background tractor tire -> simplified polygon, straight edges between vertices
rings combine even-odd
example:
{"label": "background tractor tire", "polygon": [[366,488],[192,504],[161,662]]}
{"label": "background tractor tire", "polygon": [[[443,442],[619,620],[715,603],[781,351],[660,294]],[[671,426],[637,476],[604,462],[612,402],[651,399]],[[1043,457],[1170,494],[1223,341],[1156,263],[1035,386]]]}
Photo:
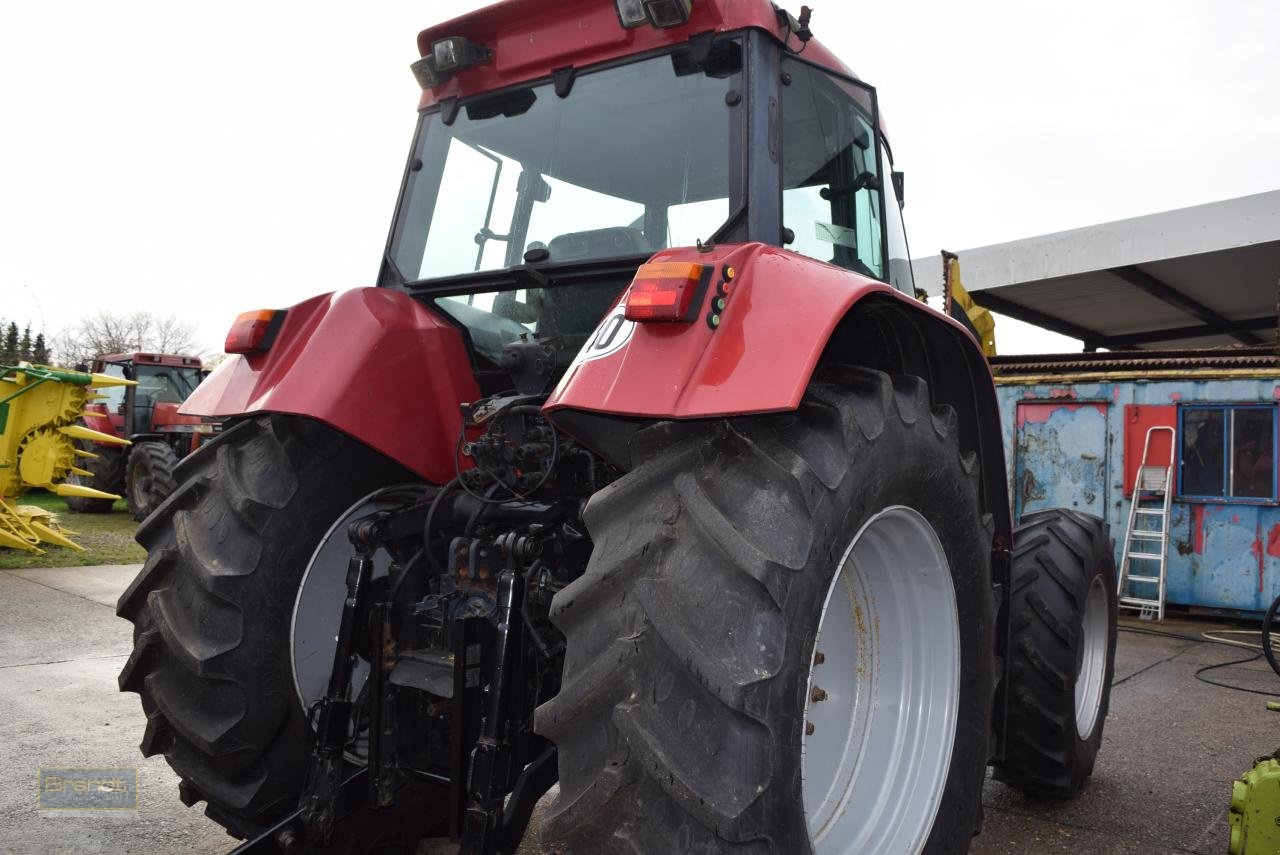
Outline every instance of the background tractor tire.
{"label": "background tractor tire", "polygon": [[[123,495],[125,491],[125,466],[128,449],[100,446],[84,440],[77,440],[77,448],[96,454],[96,458],[77,458],[76,465],[93,473],[92,478],[72,474],[66,482],[112,493]],[[69,496],[64,499],[69,510],[84,513],[110,513],[115,500]]]}
{"label": "background tractor tire", "polygon": [[1116,640],[1117,586],[1112,547],[1105,523],[1099,518],[1071,510],[1057,509],[1026,515],[1014,534],[1010,614],[1010,661],[1005,762],[995,768],[995,777],[1036,797],[1070,798],[1078,793],[1093,770],[1108,709]]}
{"label": "background tractor tire", "polygon": [[814,640],[827,596],[855,532],[886,509],[908,506],[934,528],[954,587],[956,684],[950,762],[935,775],[938,811],[922,823],[926,853],[964,853],[978,828],[996,671],[990,518],[980,514],[977,460],[958,451],[956,415],[949,407],[932,408],[924,382],[850,366],[820,370],[797,412],[708,422],[659,424],[633,439],[634,470],[590,499],[585,518],[595,545],[587,572],[555,596],[551,615],[568,639],[561,691],[537,711],[535,729],[559,746],[560,794],[547,811],[541,839],[563,855],[675,853],[803,853],[812,851],[801,771],[811,668],[817,669]]}
{"label": "background tractor tire", "polygon": [[[297,417],[263,416],[239,422],[183,460],[176,471],[180,486],[140,528],[136,538],[149,552],[144,568],[118,601],[118,614],[134,623],[135,648],[119,677],[120,690],[139,693],[148,724],[140,747],[145,757],[161,753],[181,778],[180,795],[185,804],[206,800],[206,814],[238,837],[255,835],[296,806],[308,765],[310,728],[295,688],[291,647],[291,615],[302,576],[316,547],[331,526],[353,504],[376,489],[407,478],[405,471],[361,444],[314,421]],[[357,825],[341,824],[334,834],[339,840]],[[384,815],[380,832],[394,830]],[[363,843],[373,844],[378,833],[370,831]]]}
{"label": "background tractor tire", "polygon": [[178,464],[177,455],[168,443],[157,441],[144,441],[131,446],[127,467],[127,498],[131,514],[135,520],[143,520],[158,508],[161,504],[176,488],[175,470]]}

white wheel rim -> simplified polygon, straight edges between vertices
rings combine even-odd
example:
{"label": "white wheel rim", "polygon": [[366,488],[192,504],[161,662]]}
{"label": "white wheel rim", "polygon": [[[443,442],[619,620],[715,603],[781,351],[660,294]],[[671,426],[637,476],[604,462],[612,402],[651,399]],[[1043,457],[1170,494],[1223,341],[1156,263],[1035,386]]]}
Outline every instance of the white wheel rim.
{"label": "white wheel rim", "polygon": [[809,835],[816,855],[848,855],[873,852],[918,853],[923,849],[938,812],[950,767],[959,706],[960,642],[955,590],[946,556],[931,525],[915,510],[895,505],[873,516],[854,537],[842,557],[823,606],[807,688],[802,756],[802,790]]}
{"label": "white wheel rim", "polygon": [[[347,536],[347,526],[352,520],[376,511],[394,509],[419,498],[425,493],[425,488],[413,484],[377,490],[354,503],[329,528],[314,550],[302,578],[291,616],[290,633],[290,650],[294,687],[303,709],[309,711],[327,690],[337,643],[336,636],[346,595],[346,570],[354,550]],[[358,658],[352,675],[350,697],[354,699],[367,678],[369,667],[364,659]],[[374,556],[374,578],[386,576],[391,557],[380,549]],[[362,746],[356,745],[355,756],[363,753]]]}
{"label": "white wheel rim", "polygon": [[1108,644],[1108,611],[1107,592],[1101,576],[1095,576],[1090,586],[1086,600],[1082,623],[1081,656],[1075,684],[1075,710],[1077,730],[1080,739],[1086,739],[1092,734],[1101,704],[1105,678],[1106,656]]}

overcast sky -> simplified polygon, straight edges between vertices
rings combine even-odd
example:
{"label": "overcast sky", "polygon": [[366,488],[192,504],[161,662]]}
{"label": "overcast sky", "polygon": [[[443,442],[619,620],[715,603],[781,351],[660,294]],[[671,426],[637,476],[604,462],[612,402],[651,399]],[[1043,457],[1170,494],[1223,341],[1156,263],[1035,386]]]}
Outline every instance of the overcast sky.
{"label": "overcast sky", "polygon": [[[418,89],[409,71],[418,29],[482,4],[389,0],[359,5],[324,2],[66,2],[0,4],[0,314],[55,332],[101,306],[173,312],[194,318],[207,348],[217,350],[233,316],[244,309],[287,305],[311,294],[373,282],[414,125]],[[968,2],[816,3],[812,29],[878,90],[898,167],[907,173],[906,218],[914,255],[975,247],[1099,222],[1280,188],[1280,3],[1275,0],[1076,0],[1070,3]],[[998,326],[999,341],[1006,351],[1048,350],[1067,342]]]}

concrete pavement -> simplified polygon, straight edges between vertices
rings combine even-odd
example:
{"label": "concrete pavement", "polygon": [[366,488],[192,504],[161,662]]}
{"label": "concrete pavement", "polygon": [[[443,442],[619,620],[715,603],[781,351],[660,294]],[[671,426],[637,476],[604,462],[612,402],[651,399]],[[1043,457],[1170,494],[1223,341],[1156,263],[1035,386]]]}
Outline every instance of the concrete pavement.
{"label": "concrete pavement", "polygon": [[[1119,638],[1110,710],[1094,775],[1080,796],[1069,802],[1030,799],[999,783],[989,782],[985,791],[986,829],[971,851],[980,855],[1010,855],[1026,853],[1115,853],[1223,855],[1227,850],[1228,828],[1226,817],[1232,781],[1253,765],[1254,759],[1280,746],[1280,714],[1264,711],[1267,698],[1208,685],[1193,676],[1197,668],[1250,655],[1248,651],[1121,631]],[[1280,680],[1261,659],[1242,665],[1218,669],[1203,675],[1216,681],[1280,694]],[[1160,630],[1194,636],[1214,627],[1201,621],[1167,620]]]}
{"label": "concrete pavement", "polygon": [[[231,839],[197,810],[186,810],[177,799],[177,779],[161,757],[143,758],[137,748],[145,724],[136,695],[118,693],[115,679],[131,649],[130,625],[114,616],[114,600],[138,571],[137,565],[0,571],[0,782],[0,851],[18,853],[154,853],[158,852],[213,853],[226,852]],[[40,766],[138,767],[138,810],[71,812],[36,810],[37,770]]]}
{"label": "concrete pavement", "polygon": [[[143,759],[136,749],[145,724],[135,695],[118,693],[115,679],[131,648],[130,626],[114,616],[114,600],[137,572],[136,565],[0,571],[0,820],[0,852],[220,853],[230,849],[233,841],[195,809],[185,808],[177,798],[177,780],[161,757]],[[1280,714],[1264,712],[1265,698],[1205,685],[1194,678],[1195,668],[1248,654],[1227,648],[1147,635],[1121,633],[1110,713],[1094,778],[1079,799],[1066,803],[1028,799],[998,783],[989,781],[984,793],[985,831],[971,850],[978,855],[1038,853],[1198,853],[1218,855],[1226,851],[1226,813],[1231,781],[1280,742]],[[40,812],[35,805],[38,766],[138,766],[140,796],[138,810],[91,813]],[[1212,672],[1214,680],[1280,693],[1280,681],[1261,660]],[[1206,624],[1170,621],[1162,629],[1194,636],[1208,628]]]}

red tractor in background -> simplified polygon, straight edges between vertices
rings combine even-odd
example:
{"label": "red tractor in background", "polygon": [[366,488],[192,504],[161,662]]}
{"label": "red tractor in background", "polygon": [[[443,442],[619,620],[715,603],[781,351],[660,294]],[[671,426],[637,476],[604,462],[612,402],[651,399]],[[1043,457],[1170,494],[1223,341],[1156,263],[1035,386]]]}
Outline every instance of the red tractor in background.
{"label": "red tractor in background", "polygon": [[423,31],[418,38],[419,121],[376,287],[319,296],[289,308],[241,314],[227,337],[228,358],[183,406],[183,413],[227,420],[225,431],[178,464],[174,494],[138,530],[149,559],[117,604],[136,634],[119,686],[142,697],[145,755],[163,754],[181,778],[179,796],[246,841],[239,852],[415,852],[430,838],[451,840],[464,855],[515,853],[543,795],[559,787],[540,817],[540,844],[564,855],[962,853],[980,828],[984,772],[1037,795],[1072,797],[1091,775],[1107,711],[1115,638],[1116,579],[1104,522],[1066,509],[1011,520],[996,394],[982,350],[964,327],[916,300],[902,217],[903,176],[894,170],[875,92],[813,38],[807,10],[797,18],[764,0],[509,0]]}
{"label": "red tractor in background", "polygon": [[[193,356],[135,352],[104,355],[94,360],[91,370],[104,375],[137,381],[137,385],[106,388],[99,391],[99,399],[85,407],[85,427],[132,441],[132,446],[116,447],[81,441],[82,447],[98,457],[85,459],[84,466],[95,474],[87,480],[74,475],[69,481],[124,495],[134,518],[140,521],[156,509],[175,487],[174,470],[178,462],[220,430],[222,420],[183,414],[178,410],[204,378],[201,359]],[[71,511],[103,513],[110,511],[112,500],[69,496],[66,501]]]}

